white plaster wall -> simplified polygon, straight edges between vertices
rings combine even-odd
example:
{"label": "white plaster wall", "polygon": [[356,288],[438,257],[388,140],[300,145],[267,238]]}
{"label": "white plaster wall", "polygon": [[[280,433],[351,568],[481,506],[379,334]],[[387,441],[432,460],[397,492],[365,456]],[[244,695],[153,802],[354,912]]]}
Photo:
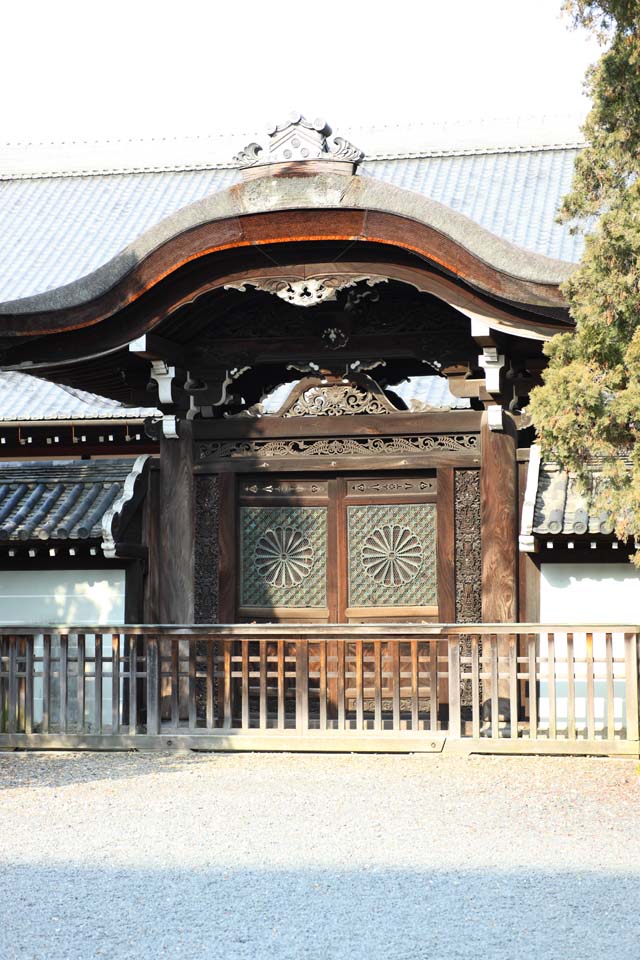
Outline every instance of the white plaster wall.
{"label": "white plaster wall", "polygon": [[[0,572],[0,624],[27,624],[31,625],[64,624],[120,625],[124,623],[125,597],[125,570],[83,570],[31,570]],[[76,682],[72,681],[75,666],[73,662],[77,649],[77,639],[73,634],[69,636],[70,674],[68,687],[69,715],[72,722],[77,718]],[[59,678],[54,661],[51,682],[51,704],[53,726],[59,719]],[[87,730],[91,731],[94,712],[94,681],[88,677],[86,682],[85,721]],[[33,721],[36,726],[42,719],[43,682],[37,675],[34,681]],[[103,717],[111,717],[111,680],[107,670],[103,678]],[[41,635],[34,643],[35,671],[42,669],[37,660],[43,655],[43,640]],[[85,634],[86,657],[92,657],[95,651],[93,634]],[[111,638],[107,633],[103,639],[103,653],[107,658],[111,652]],[[59,646],[53,641],[51,653],[53,660],[59,655]]]}
{"label": "white plaster wall", "polygon": [[[540,618],[542,623],[630,625],[640,622],[640,571],[628,563],[589,563],[585,564],[543,563],[541,567],[540,590]],[[595,709],[596,730],[601,732],[605,728],[607,711],[605,668],[605,632],[594,632],[593,637]],[[614,664],[614,712],[616,731],[623,732],[625,712],[624,683],[624,639],[622,633],[613,632],[613,656],[618,662]],[[567,669],[565,664],[556,664],[556,706],[559,726],[567,723]],[[586,667],[576,664],[576,723],[586,727]],[[541,681],[539,710],[541,727],[549,722],[549,684]],[[586,652],[586,634],[574,630],[574,653],[576,658],[584,657]],[[556,658],[567,658],[566,633],[559,631],[556,635]],[[547,657],[548,651],[545,634],[540,638],[540,657]]]}
{"label": "white plaster wall", "polygon": [[0,623],[53,624],[59,623],[78,624],[82,623],[105,624],[124,624],[125,570],[52,570],[32,570],[0,572]]}

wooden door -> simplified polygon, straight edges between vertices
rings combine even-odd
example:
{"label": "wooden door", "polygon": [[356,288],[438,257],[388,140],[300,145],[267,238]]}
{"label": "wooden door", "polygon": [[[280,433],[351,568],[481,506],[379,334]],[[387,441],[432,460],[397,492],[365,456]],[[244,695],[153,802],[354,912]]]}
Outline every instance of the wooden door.
{"label": "wooden door", "polygon": [[436,478],[426,475],[413,477],[391,476],[241,478],[239,482],[237,620],[263,622],[386,622],[437,620],[436,523]]}

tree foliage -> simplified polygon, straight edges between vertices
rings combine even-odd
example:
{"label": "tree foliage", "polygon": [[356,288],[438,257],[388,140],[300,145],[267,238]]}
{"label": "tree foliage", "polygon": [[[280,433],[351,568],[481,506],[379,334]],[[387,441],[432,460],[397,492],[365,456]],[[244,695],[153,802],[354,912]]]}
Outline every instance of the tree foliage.
{"label": "tree foliage", "polygon": [[587,482],[587,463],[592,458],[602,459],[605,481],[600,488],[600,505],[612,511],[620,539],[640,535],[640,404],[640,0],[568,0],[564,5],[576,24],[596,32],[605,50],[599,60],[587,73],[585,85],[593,104],[583,128],[587,145],[577,159],[571,193],[564,199],[559,219],[587,232],[583,260],[563,288],[577,330],[553,338],[545,349],[549,358],[543,386],[533,390],[529,409],[546,456],[552,456]]}

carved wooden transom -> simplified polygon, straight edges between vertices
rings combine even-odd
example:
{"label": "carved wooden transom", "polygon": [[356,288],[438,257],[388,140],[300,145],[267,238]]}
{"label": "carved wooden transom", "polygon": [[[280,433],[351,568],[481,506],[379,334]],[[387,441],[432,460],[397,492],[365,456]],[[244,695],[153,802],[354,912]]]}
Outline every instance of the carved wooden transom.
{"label": "carved wooden transom", "polygon": [[360,374],[351,376],[348,380],[338,378],[324,379],[310,377],[303,380],[294,388],[286,402],[275,415],[285,417],[322,416],[338,416],[364,414],[373,415],[397,413],[398,409],[391,402],[377,383],[366,375]]}

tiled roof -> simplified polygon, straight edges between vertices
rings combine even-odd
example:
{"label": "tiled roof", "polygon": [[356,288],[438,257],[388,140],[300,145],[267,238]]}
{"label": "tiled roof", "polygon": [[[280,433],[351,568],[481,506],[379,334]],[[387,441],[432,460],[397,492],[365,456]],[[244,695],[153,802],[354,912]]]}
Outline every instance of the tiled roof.
{"label": "tiled roof", "polygon": [[535,537],[612,535],[613,525],[608,514],[595,508],[593,492],[597,487],[600,469],[596,460],[589,467],[591,481],[590,490],[582,490],[574,476],[559,467],[557,463],[542,460],[539,447],[535,444],[531,449],[520,536],[521,550],[533,550]]}
{"label": "tiled roof", "polygon": [[[0,180],[0,302],[44,292],[79,279],[104,264],[145,231],[182,208],[234,184],[240,178],[237,170],[225,166],[208,169],[11,179]],[[561,197],[569,190],[577,147],[565,146],[491,151],[457,155],[398,156],[387,159],[367,159],[360,167],[361,174],[408,189],[451,207],[501,237],[536,253],[573,262],[579,259],[582,248],[581,236],[571,236],[567,226],[555,224],[554,218]]]}
{"label": "tiled roof", "polygon": [[0,541],[28,541],[58,539],[100,539],[103,535],[103,519],[123,491],[125,481],[134,468],[135,459],[118,459],[82,461],[9,462],[0,464]]}
{"label": "tiled roof", "polygon": [[134,420],[160,416],[159,410],[149,407],[126,407],[114,400],[106,398],[71,387],[59,385],[37,377],[15,371],[0,372],[0,422],[71,420]]}
{"label": "tiled roof", "polygon": [[[421,410],[425,408],[450,409],[469,409],[469,399],[460,399],[453,396],[448,387],[448,382],[446,378],[437,376],[414,376],[399,384],[388,388],[403,400],[409,410]],[[262,402],[262,412],[268,415],[276,413],[286,401],[292,391],[299,381],[294,381],[280,386],[265,398]]]}

